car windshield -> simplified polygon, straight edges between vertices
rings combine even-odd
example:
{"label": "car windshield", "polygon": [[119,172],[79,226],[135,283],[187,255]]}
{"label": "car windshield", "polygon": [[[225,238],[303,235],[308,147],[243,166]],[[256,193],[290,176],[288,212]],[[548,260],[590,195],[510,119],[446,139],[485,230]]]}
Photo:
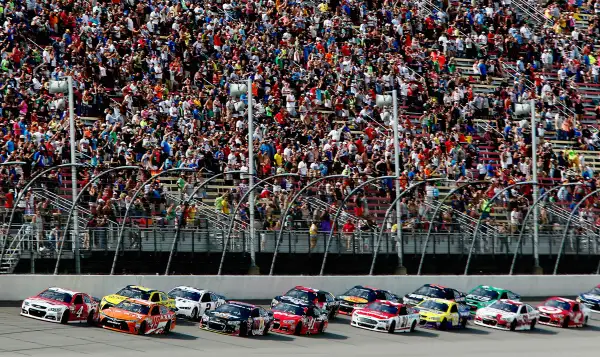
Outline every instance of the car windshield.
{"label": "car windshield", "polygon": [[367,308],[373,310],[396,315],[398,314],[398,308],[395,306],[384,304],[378,302],[374,302],[367,306]]}
{"label": "car windshield", "polygon": [[130,298],[134,298],[142,300],[149,300],[150,298],[150,293],[148,292],[142,291],[138,289],[128,288],[124,288],[115,294],[117,295]]}
{"label": "car windshield", "polygon": [[131,312],[140,314],[144,315],[148,315],[150,308],[148,305],[145,305],[130,301],[125,300],[115,306],[117,308]]}
{"label": "car windshield", "polygon": [[272,308],[273,311],[281,312],[295,315],[299,316],[303,316],[305,314],[304,312],[304,308],[300,306],[286,303],[281,303]]}
{"label": "car windshield", "polygon": [[345,294],[344,292],[343,296],[351,296],[358,297],[368,300],[366,301],[371,301],[375,300],[375,293],[372,291],[367,289],[356,287],[349,289]]}
{"label": "car windshield", "polygon": [[501,301],[497,301],[490,306],[491,308],[503,311],[512,313],[516,313],[518,310],[519,306],[514,304],[506,303]]}
{"label": "car windshield", "polygon": [[201,296],[200,293],[195,292],[191,291],[181,290],[183,289],[176,288],[169,292],[168,295],[171,298],[181,298],[190,300],[195,301],[199,301]]}
{"label": "car windshield", "polygon": [[72,298],[71,294],[67,293],[59,292],[51,290],[47,290],[39,294],[39,297],[51,300],[69,303],[71,302]]}
{"label": "car windshield", "polygon": [[499,295],[497,291],[491,290],[487,288],[482,287],[478,287],[468,294],[482,297],[486,297],[492,300],[494,299],[498,299]]}
{"label": "car windshield", "polygon": [[414,292],[414,294],[419,295],[421,295],[434,298],[445,298],[446,296],[445,292],[441,289],[425,285]]}
{"label": "car windshield", "polygon": [[600,295],[600,287],[596,287],[594,288],[588,292],[590,293],[588,294],[599,295]]}
{"label": "car windshield", "polygon": [[243,319],[250,317],[251,309],[248,307],[243,306],[234,304],[225,304],[218,307],[214,312],[232,315],[241,318],[245,318]]}
{"label": "car windshield", "polygon": [[304,301],[309,302],[313,302],[316,298],[316,294],[294,288],[289,291],[284,295],[290,297],[291,297]]}
{"label": "car windshield", "polygon": [[420,308],[441,312],[444,312],[448,311],[448,304],[434,301],[435,300],[426,300],[417,306]]}
{"label": "car windshield", "polygon": [[569,303],[557,300],[548,300],[547,302],[546,300],[545,306],[554,307],[558,308],[562,310],[570,311],[571,309],[570,305]]}

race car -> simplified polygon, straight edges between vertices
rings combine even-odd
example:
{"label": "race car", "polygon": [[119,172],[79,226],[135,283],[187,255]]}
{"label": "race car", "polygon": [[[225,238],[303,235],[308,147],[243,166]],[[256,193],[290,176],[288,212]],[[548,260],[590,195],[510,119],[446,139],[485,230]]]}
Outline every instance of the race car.
{"label": "race car", "polygon": [[308,303],[312,303],[321,310],[327,311],[329,320],[333,319],[337,315],[340,304],[340,302],[336,300],[334,295],[328,292],[308,287],[300,286],[296,286],[281,296],[277,296],[272,300],[271,305],[272,308],[280,302],[282,297],[290,297],[298,299]]}
{"label": "race car", "polygon": [[589,308],[590,312],[600,313],[600,284],[589,291],[585,293],[580,294],[576,299],[576,301],[580,302]]}
{"label": "race car", "polygon": [[309,335],[323,333],[326,329],[328,325],[328,313],[313,304],[304,302],[303,300],[299,300],[284,296],[272,309],[274,320],[270,331],[287,334],[302,335]]}
{"label": "race car", "polygon": [[356,310],[352,315],[351,326],[376,331],[392,333],[399,332],[413,332],[420,321],[419,314],[411,308],[407,308],[405,305],[395,302],[377,300],[369,304],[363,309]]}
{"label": "race car", "polygon": [[520,301],[520,296],[508,290],[491,286],[480,285],[469,292],[466,296],[466,303],[470,308],[471,314],[475,314],[476,311],[480,308],[486,307],[490,305],[496,301],[502,299],[509,299],[515,301]]}
{"label": "race car", "polygon": [[100,303],[100,311],[110,307],[115,306],[121,302],[129,298],[152,302],[165,306],[173,311],[176,307],[174,299],[169,298],[167,294],[161,291],[156,290],[140,286],[129,285],[114,294],[103,297]]}
{"label": "race car", "polygon": [[560,297],[553,297],[546,300],[542,305],[538,306],[539,316],[539,323],[545,325],[562,327],[566,328],[571,327],[583,327],[587,324],[590,317],[590,310],[582,304],[574,300]]}
{"label": "race car", "polygon": [[72,322],[86,322],[91,325],[95,324],[96,315],[98,308],[98,304],[96,300],[87,294],[67,290],[55,287],[51,287],[41,292],[37,295],[28,298],[23,301],[20,314],[24,316],[36,319],[58,323],[66,324]]}
{"label": "race car", "polygon": [[466,328],[470,315],[469,309],[466,305],[460,304],[453,301],[433,298],[424,300],[416,306],[416,310],[419,312],[420,318],[419,325],[425,327],[431,327],[443,330],[450,328]]}
{"label": "race car", "polygon": [[530,305],[514,300],[503,299],[495,302],[489,306],[478,310],[474,319],[475,324],[482,326],[511,331],[520,330],[533,330],[540,316],[538,311]]}
{"label": "race car", "polygon": [[375,301],[376,300],[384,300],[396,302],[399,301],[399,297],[396,295],[388,291],[374,288],[357,285],[336,298],[340,302],[339,309],[339,314],[352,315],[353,311],[356,309],[364,308],[367,304]]}
{"label": "race car", "polygon": [[261,307],[245,303],[232,301],[220,306],[216,310],[207,311],[202,315],[199,325],[201,329],[232,335],[241,336],[266,335],[273,323],[273,314]]}
{"label": "race car", "polygon": [[101,327],[112,330],[141,335],[160,334],[167,334],[175,328],[176,322],[176,318],[175,313],[168,309],[166,306],[144,300],[136,299],[125,299],[115,306],[101,310],[99,317],[99,323]]}
{"label": "race car", "polygon": [[442,299],[450,301],[455,301],[461,303],[465,303],[465,293],[460,292],[455,289],[433,284],[426,284],[421,287],[412,293],[405,295],[403,299],[404,304],[411,305],[416,305],[422,302],[423,300],[431,298]]}
{"label": "race car", "polygon": [[226,303],[226,298],[222,296],[207,290],[184,286],[180,286],[173,289],[167,294],[169,298],[174,299],[176,307],[174,310],[177,316],[191,319],[191,320],[196,321],[207,311],[214,309]]}

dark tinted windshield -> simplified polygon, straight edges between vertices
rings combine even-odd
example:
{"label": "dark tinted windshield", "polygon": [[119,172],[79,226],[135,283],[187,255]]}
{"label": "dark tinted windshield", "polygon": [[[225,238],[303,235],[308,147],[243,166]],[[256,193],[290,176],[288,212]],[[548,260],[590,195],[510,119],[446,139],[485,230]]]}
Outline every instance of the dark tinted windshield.
{"label": "dark tinted windshield", "polygon": [[344,296],[353,296],[358,297],[371,301],[375,300],[375,294],[373,291],[362,288],[360,288],[355,287],[342,294]]}
{"label": "dark tinted windshield", "polygon": [[286,296],[292,297],[301,300],[309,302],[313,302],[316,298],[316,294],[315,294],[311,292],[304,291],[294,288],[287,292],[285,295]]}
{"label": "dark tinted windshield", "polygon": [[598,287],[597,287],[593,288],[593,289],[589,291],[589,294],[600,295],[600,288]]}
{"label": "dark tinted windshield", "polygon": [[499,295],[497,291],[492,290],[481,287],[478,287],[468,294],[472,295],[489,298],[491,300],[498,299]]}
{"label": "dark tinted windshield", "polygon": [[489,307],[496,309],[507,312],[516,313],[518,310],[519,306],[517,305],[506,303],[499,301],[498,301],[494,303]]}
{"label": "dark tinted windshield", "polygon": [[169,292],[168,295],[171,298],[182,298],[194,301],[199,301],[201,296],[199,293],[190,291],[186,291],[181,289],[176,288]]}
{"label": "dark tinted windshield", "polygon": [[367,308],[373,310],[391,314],[398,314],[398,309],[397,307],[384,304],[378,302],[374,302],[367,306]]}
{"label": "dark tinted windshield", "polygon": [[117,292],[117,296],[118,295],[130,298],[134,298],[142,300],[149,300],[150,298],[150,294],[149,292],[145,292],[137,289],[128,288],[124,288]]}
{"label": "dark tinted windshield", "polygon": [[417,306],[420,308],[422,308],[439,312],[445,312],[448,310],[448,306],[446,303],[442,303],[431,300],[426,300],[424,301]]}
{"label": "dark tinted windshield", "polygon": [[71,303],[72,297],[70,294],[66,293],[59,292],[51,290],[47,290],[39,294],[39,298],[40,297],[51,300],[63,302],[67,303]]}
{"label": "dark tinted windshield", "polygon": [[239,305],[231,304],[224,304],[219,307],[214,311],[218,313],[229,314],[239,318],[246,318],[250,317],[251,310],[250,308]]}
{"label": "dark tinted windshield", "polygon": [[444,290],[425,285],[420,288],[416,291],[415,290],[414,294],[419,295],[421,295],[434,298],[442,298],[442,299],[446,298],[446,294]]}
{"label": "dark tinted windshield", "polygon": [[563,310],[570,311],[571,307],[569,303],[564,302],[556,300],[550,300],[545,303],[545,306],[554,307],[558,308]]}
{"label": "dark tinted windshield", "polygon": [[302,316],[304,315],[304,308],[301,307],[296,305],[285,303],[281,303],[272,308],[273,311],[282,312],[295,315]]}
{"label": "dark tinted windshield", "polygon": [[149,306],[125,300],[120,303],[116,305],[116,308],[122,309],[131,312],[146,315],[148,315],[150,307]]}

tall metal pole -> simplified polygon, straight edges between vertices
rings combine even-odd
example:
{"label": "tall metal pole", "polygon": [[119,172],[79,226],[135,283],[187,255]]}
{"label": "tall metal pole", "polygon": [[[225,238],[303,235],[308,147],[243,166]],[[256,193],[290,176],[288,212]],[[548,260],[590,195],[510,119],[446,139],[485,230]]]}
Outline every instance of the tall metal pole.
{"label": "tall metal pole", "polygon": [[[537,202],[539,194],[538,176],[537,157],[537,129],[536,118],[535,101],[533,98],[530,102],[531,110],[531,132],[532,154],[532,181],[536,183],[536,184],[533,190],[533,201]],[[533,248],[534,264],[533,273],[541,275],[544,272],[539,263],[539,206],[534,204],[533,217]]]}
{"label": "tall metal pole", "polygon": [[[253,108],[252,85],[252,80],[249,76],[247,80],[248,114],[248,162],[249,174],[249,187],[253,187],[254,183],[254,176],[255,172],[254,165],[254,147],[253,134],[254,130],[253,119]],[[256,264],[256,258],[254,246],[255,242],[255,230],[254,226],[255,222],[255,209],[254,205],[255,201],[255,196],[253,188],[248,195],[249,224],[250,242],[250,255],[251,261],[249,271],[249,275],[256,275],[260,274],[259,268]]]}
{"label": "tall metal pole", "polygon": [[[395,185],[396,197],[400,196],[400,184],[399,180],[400,174],[400,155],[398,127],[398,113],[397,90],[392,90],[393,116],[392,122],[394,137],[395,175]],[[402,232],[401,228],[396,230],[397,238],[396,246],[397,244],[398,264],[395,273],[399,275],[407,275],[407,270],[403,264],[403,255]],[[400,210],[401,204],[400,200],[396,200],[396,221],[398,229],[401,225],[401,214]]]}
{"label": "tall metal pole", "polygon": [[[80,255],[80,241],[78,219],[78,211],[76,205],[78,187],[77,186],[77,166],[73,165],[71,169],[72,198],[74,221],[73,219],[74,245],[75,269],[76,274],[81,274]],[[73,81],[71,76],[67,76],[68,90],[69,114],[70,145],[70,157],[72,165],[76,163],[76,135],[75,126],[74,109],[73,86]]]}

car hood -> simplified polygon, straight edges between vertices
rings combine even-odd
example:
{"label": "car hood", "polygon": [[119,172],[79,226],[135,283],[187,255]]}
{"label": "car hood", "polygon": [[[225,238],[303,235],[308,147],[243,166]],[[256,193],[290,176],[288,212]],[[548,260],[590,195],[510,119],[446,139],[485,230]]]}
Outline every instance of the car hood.
{"label": "car hood", "polygon": [[469,294],[470,295],[467,295],[465,300],[468,305],[473,305],[479,307],[483,307],[487,306],[496,301],[497,301],[497,299],[493,299],[488,297]]}
{"label": "car hood", "polygon": [[516,313],[508,312],[496,309],[488,308],[484,308],[477,311],[477,315],[482,317],[495,318],[512,318],[516,317]]}
{"label": "car hood", "polygon": [[600,295],[586,293],[579,295],[579,298],[584,300],[596,303],[600,303]]}
{"label": "car hood", "polygon": [[211,311],[207,313],[207,315],[212,318],[216,318],[223,319],[229,321],[243,321],[246,320],[238,316],[226,313]]}
{"label": "car hood", "polygon": [[352,303],[359,304],[365,304],[369,302],[368,300],[360,297],[354,296],[340,296],[339,298],[340,300]]}
{"label": "car hood", "polygon": [[178,298],[174,299],[176,306],[189,306],[197,304],[198,302],[193,300],[182,298]]}
{"label": "car hood", "polygon": [[106,317],[111,318],[122,320],[131,321],[138,321],[144,319],[145,317],[144,315],[124,310],[112,307],[111,308],[103,310],[102,312]]}
{"label": "car hood", "polygon": [[65,307],[65,308],[70,306],[70,304],[66,303],[39,297],[30,297],[32,298],[25,299],[24,302],[28,302],[32,305],[37,305],[45,307]]}
{"label": "car hood", "polygon": [[368,317],[385,320],[389,319],[396,316],[392,314],[379,311],[367,309],[362,309],[364,310],[360,310],[356,311],[356,314],[362,317]]}
{"label": "car hood", "polygon": [[421,308],[418,308],[418,313],[422,316],[427,317],[436,316],[440,316],[445,314],[445,312],[440,312],[438,311]]}
{"label": "car hood", "polygon": [[273,313],[274,318],[282,320],[294,320],[299,321],[297,320],[302,320],[302,316],[297,315],[283,312],[279,311],[274,311],[274,315]]}
{"label": "car hood", "polygon": [[556,307],[546,306],[541,306],[537,308],[539,312],[544,313],[550,315],[568,315],[568,312],[562,309]]}

